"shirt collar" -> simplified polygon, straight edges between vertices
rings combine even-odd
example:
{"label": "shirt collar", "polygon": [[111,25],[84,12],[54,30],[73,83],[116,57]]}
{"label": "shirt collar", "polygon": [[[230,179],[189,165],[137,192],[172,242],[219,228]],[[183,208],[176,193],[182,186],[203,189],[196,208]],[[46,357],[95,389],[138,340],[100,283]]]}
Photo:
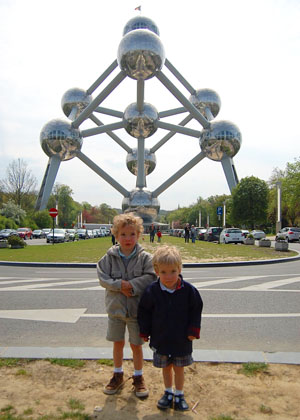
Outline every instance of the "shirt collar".
{"label": "shirt collar", "polygon": [[184,287],[182,275],[180,273],[179,275],[179,280],[175,289],[170,289],[165,286],[161,283],[160,279],[159,278],[159,282],[161,289],[161,290],[169,292],[169,293],[173,293],[177,290],[182,289],[180,288]]}
{"label": "shirt collar", "polygon": [[118,250],[119,254],[122,258],[126,259],[129,259],[135,255],[136,253],[136,247],[135,247],[131,254],[127,256],[122,253],[119,247]]}

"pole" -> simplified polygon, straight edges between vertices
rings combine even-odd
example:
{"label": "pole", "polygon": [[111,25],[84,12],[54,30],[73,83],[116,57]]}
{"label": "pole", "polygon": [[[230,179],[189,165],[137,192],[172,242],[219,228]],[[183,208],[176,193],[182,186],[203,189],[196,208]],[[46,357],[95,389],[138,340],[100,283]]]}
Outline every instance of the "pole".
{"label": "pole", "polygon": [[54,227],[55,223],[55,219],[53,216],[52,220],[53,218],[53,238],[52,236],[53,242],[53,246],[54,244]]}

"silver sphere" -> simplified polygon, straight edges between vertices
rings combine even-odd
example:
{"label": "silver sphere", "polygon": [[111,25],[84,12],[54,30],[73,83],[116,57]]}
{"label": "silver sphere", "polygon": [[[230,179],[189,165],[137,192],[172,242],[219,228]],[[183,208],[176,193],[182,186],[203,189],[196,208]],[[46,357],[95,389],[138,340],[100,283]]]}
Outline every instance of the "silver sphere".
{"label": "silver sphere", "polygon": [[65,92],[62,98],[61,102],[61,106],[64,113],[67,117],[73,121],[77,118],[80,114],[93,100],[92,96],[87,94],[83,89],[77,88],[72,88]]}
{"label": "silver sphere", "polygon": [[73,128],[70,122],[58,119],[55,119],[45,124],[41,131],[40,136],[40,140],[41,146],[44,152],[50,157],[54,156],[58,156],[61,161],[66,161],[76,157],[77,153],[81,150],[82,144],[82,139],[81,134],[79,129]]}
{"label": "silver sphere", "polygon": [[123,117],[123,119],[126,123],[125,129],[130,135],[136,138],[140,138],[141,137],[145,138],[149,137],[154,134],[158,130],[155,124],[158,119],[158,113],[156,109],[152,104],[144,103],[143,111],[139,112],[137,109],[137,104],[132,102],[125,110]]}
{"label": "silver sphere", "polygon": [[195,92],[195,94],[191,95],[189,99],[191,103],[195,106],[204,117],[207,117],[205,113],[205,109],[208,108],[211,112],[211,113],[215,118],[218,114],[221,106],[221,101],[219,96],[214,90],[208,89],[200,89]]}
{"label": "silver sphere", "polygon": [[240,148],[242,140],[242,136],[240,131],[238,127],[231,122],[227,121],[216,121],[210,123],[210,128],[202,130],[200,138],[200,145],[201,149],[206,155],[210,159],[216,161],[221,161],[225,157],[234,157],[238,152]]}
{"label": "silver sphere", "polygon": [[117,57],[119,66],[130,78],[137,80],[146,80],[152,78],[163,67],[165,59],[165,54],[163,45],[158,36],[146,29],[139,29],[127,33],[122,39],[119,45]]}
{"label": "silver sphere", "polygon": [[157,26],[154,21],[147,17],[141,16],[136,16],[128,21],[124,28],[123,32],[123,36],[124,36],[128,33],[134,30],[141,29],[147,29],[153,32],[157,35],[159,36],[160,35],[159,30]]}
{"label": "silver sphere", "polygon": [[131,211],[135,213],[143,219],[145,223],[152,223],[158,213],[160,209],[160,205],[158,199],[152,197],[152,194],[149,190],[137,188],[130,192],[130,196],[123,199],[122,204],[122,208],[123,212],[127,212]]}
{"label": "silver sphere", "polygon": [[[151,153],[149,149],[145,149],[144,154],[144,162],[145,174],[146,176],[153,172],[156,166],[156,158],[155,153]],[[137,154],[137,150],[135,147],[130,154],[129,152],[126,159],[126,164],[129,171],[133,174],[137,176],[138,169]]]}

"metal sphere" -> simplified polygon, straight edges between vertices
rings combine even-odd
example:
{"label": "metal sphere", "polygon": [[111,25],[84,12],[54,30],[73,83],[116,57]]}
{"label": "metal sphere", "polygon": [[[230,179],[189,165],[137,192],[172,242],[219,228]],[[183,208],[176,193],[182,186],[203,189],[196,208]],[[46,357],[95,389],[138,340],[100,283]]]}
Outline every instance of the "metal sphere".
{"label": "metal sphere", "polygon": [[73,128],[70,122],[58,119],[55,119],[45,124],[41,131],[40,136],[40,140],[41,146],[44,152],[50,157],[54,156],[58,156],[61,161],[66,161],[76,157],[77,153],[81,150],[82,144],[82,139],[81,134],[79,129]]}
{"label": "metal sphere", "polygon": [[158,199],[152,197],[152,193],[149,190],[137,188],[130,192],[130,196],[123,199],[122,204],[122,211],[127,212],[131,211],[135,213],[143,219],[145,223],[150,223],[154,220],[158,213],[160,209],[160,205]]}
{"label": "metal sphere", "polygon": [[[156,166],[156,158],[155,153],[151,153],[149,149],[145,149],[144,152],[144,162],[145,174],[146,176],[153,172]],[[128,169],[132,174],[137,175],[138,169],[137,153],[137,149],[135,147],[130,154],[129,152],[126,159],[126,164]]]}
{"label": "metal sphere", "polygon": [[123,117],[123,119],[126,123],[125,129],[130,135],[136,138],[145,138],[149,137],[154,134],[158,130],[155,124],[158,119],[158,113],[156,109],[152,104],[144,103],[143,111],[139,112],[137,109],[137,104],[132,102],[125,110]]}
{"label": "metal sphere", "polygon": [[157,26],[154,21],[147,17],[141,16],[136,16],[128,21],[123,30],[123,36],[124,36],[128,33],[134,30],[141,29],[147,29],[153,32],[157,35],[159,36],[160,35],[159,30]]}
{"label": "metal sphere", "polygon": [[80,114],[92,101],[92,96],[87,94],[83,89],[77,88],[72,88],[65,92],[62,98],[61,102],[61,106],[64,113],[67,117],[73,121],[77,118]]}
{"label": "metal sphere", "polygon": [[151,78],[163,67],[165,59],[165,54],[163,45],[158,36],[149,30],[139,29],[127,33],[122,39],[119,45],[117,57],[119,66],[129,77],[138,80],[146,80]]}
{"label": "metal sphere", "polygon": [[206,155],[210,159],[216,161],[221,161],[225,157],[234,157],[240,149],[242,138],[241,132],[237,126],[231,122],[227,121],[216,121],[210,123],[210,128],[202,130],[200,138],[200,145],[201,149]]}
{"label": "metal sphere", "polygon": [[207,108],[209,108],[214,118],[218,115],[221,105],[221,101],[219,96],[214,90],[208,89],[200,89],[195,92],[195,94],[191,95],[189,99],[191,103],[195,106],[204,117],[206,117],[205,110]]}

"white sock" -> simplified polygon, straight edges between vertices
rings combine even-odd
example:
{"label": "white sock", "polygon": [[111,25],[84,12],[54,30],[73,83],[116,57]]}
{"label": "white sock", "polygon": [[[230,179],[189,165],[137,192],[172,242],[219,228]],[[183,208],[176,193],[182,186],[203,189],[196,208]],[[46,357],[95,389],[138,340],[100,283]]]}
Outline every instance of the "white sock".
{"label": "white sock", "polygon": [[123,373],[123,367],[122,366],[118,368],[116,367],[114,367],[114,373]]}
{"label": "white sock", "polygon": [[183,395],[183,390],[179,390],[175,389],[175,396]]}
{"label": "white sock", "polygon": [[169,393],[173,394],[173,388],[171,387],[169,388],[165,388],[165,391],[169,392]]}
{"label": "white sock", "polygon": [[134,370],[134,376],[139,376],[143,375],[143,369],[139,370]]}

